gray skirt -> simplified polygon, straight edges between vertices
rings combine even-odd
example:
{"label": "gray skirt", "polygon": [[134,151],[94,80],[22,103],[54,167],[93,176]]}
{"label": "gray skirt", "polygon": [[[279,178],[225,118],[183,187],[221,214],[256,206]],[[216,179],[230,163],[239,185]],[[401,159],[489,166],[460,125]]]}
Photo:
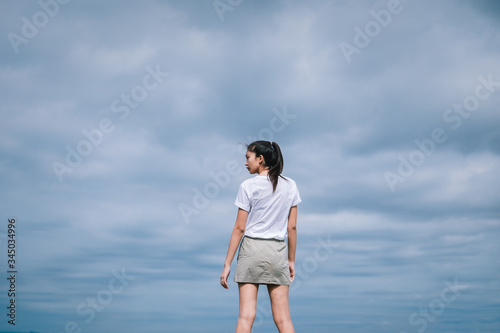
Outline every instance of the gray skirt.
{"label": "gray skirt", "polygon": [[283,240],[252,238],[245,235],[240,246],[237,260],[237,264],[234,281],[240,283],[270,284],[281,285],[291,285],[289,266],[288,263],[288,249],[286,241]]}

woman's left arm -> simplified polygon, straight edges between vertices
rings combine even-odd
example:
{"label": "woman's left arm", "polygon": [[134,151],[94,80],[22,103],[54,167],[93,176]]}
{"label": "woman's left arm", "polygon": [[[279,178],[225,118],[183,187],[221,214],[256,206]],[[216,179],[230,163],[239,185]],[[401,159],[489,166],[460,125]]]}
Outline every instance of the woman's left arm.
{"label": "woman's left arm", "polygon": [[230,272],[230,267],[236,253],[239,244],[244,234],[248,215],[248,212],[240,208],[239,207],[236,220],[235,225],[232,232],[224,265],[224,268],[220,278],[220,282],[223,287],[227,289],[229,288],[227,282]]}
{"label": "woman's left arm", "polygon": [[289,266],[291,281],[293,281],[295,277],[295,259],[297,239],[297,206],[293,206],[290,210],[288,220],[288,256]]}

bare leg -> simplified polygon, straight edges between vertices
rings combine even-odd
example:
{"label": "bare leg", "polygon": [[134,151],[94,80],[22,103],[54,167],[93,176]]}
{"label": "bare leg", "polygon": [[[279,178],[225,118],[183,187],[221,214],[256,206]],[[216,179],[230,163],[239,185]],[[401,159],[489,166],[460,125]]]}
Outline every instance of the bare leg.
{"label": "bare leg", "polygon": [[259,285],[250,283],[238,283],[239,291],[239,316],[237,325],[236,329],[236,333],[250,333],[256,316],[257,297]]}
{"label": "bare leg", "polygon": [[294,328],[292,323],[290,314],[289,309],[289,286],[283,285],[267,285],[270,298],[273,317],[275,323],[280,333],[295,333]]}

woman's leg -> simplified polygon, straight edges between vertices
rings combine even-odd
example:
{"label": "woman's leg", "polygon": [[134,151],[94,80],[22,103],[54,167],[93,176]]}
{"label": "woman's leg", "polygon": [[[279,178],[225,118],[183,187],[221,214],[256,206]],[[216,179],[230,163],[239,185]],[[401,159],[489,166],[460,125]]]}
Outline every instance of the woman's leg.
{"label": "woman's leg", "polygon": [[280,333],[295,333],[294,328],[291,319],[289,309],[289,286],[283,285],[267,285],[270,298],[273,317],[275,323]]}
{"label": "woman's leg", "polygon": [[236,333],[250,333],[256,316],[256,310],[258,289],[259,285],[250,283],[238,283],[239,291],[239,316],[236,329]]}

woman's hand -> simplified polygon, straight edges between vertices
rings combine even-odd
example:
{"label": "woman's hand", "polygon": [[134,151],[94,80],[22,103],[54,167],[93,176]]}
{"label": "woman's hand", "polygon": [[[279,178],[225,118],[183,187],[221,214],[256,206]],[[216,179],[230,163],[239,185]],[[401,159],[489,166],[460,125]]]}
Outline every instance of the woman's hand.
{"label": "woman's hand", "polygon": [[291,281],[293,281],[295,277],[295,267],[294,262],[289,261],[289,268]]}
{"label": "woman's hand", "polygon": [[228,289],[229,287],[227,283],[227,280],[229,276],[231,263],[236,253],[239,244],[244,234],[248,215],[248,212],[240,208],[238,208],[237,218],[231,236],[225,261],[224,262],[224,268],[222,273],[220,277],[220,283],[224,288]]}
{"label": "woman's hand", "polygon": [[227,280],[229,276],[230,272],[230,266],[226,265],[224,265],[224,268],[222,273],[220,277],[220,283],[225,289],[229,289],[229,287],[227,283]]}

